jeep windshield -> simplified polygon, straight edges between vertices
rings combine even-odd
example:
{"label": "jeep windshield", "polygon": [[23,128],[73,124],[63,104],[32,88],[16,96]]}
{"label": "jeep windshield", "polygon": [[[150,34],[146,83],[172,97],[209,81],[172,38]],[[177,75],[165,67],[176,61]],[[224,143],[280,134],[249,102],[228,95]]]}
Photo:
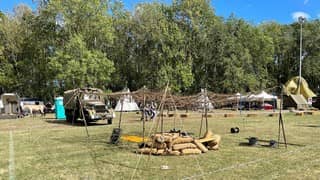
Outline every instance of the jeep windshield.
{"label": "jeep windshield", "polygon": [[84,100],[98,100],[99,102],[100,98],[98,95],[93,94],[84,94],[83,99]]}

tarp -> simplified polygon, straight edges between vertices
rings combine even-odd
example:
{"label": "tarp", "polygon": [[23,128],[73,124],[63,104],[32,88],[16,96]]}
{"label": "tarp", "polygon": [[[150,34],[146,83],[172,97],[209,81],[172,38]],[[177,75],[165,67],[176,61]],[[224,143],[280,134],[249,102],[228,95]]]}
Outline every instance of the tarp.
{"label": "tarp", "polygon": [[115,111],[119,112],[120,110],[121,112],[121,105],[123,104],[122,112],[123,111],[127,111],[125,112],[132,111],[140,111],[140,109],[130,94],[130,90],[128,89],[124,90],[124,91],[126,94],[121,97],[120,100],[119,99],[115,108]]}
{"label": "tarp", "polygon": [[301,77],[301,82],[299,87],[299,76],[298,76],[291,78],[285,85],[284,89],[284,93],[289,96],[290,95],[299,95],[299,94],[303,95],[305,99],[311,98],[316,96],[314,92],[309,88],[308,84],[305,79]]}

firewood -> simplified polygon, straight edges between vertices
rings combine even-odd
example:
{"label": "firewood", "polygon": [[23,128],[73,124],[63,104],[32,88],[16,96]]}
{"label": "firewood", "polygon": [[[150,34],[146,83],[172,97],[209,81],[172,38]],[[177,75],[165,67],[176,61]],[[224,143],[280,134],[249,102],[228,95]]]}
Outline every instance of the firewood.
{"label": "firewood", "polygon": [[190,115],[186,114],[180,114],[180,117],[182,118],[186,118]]}
{"label": "firewood", "polygon": [[171,155],[179,156],[181,153],[180,151],[168,151],[168,154]]}
{"label": "firewood", "polygon": [[234,114],[224,114],[224,117],[234,117],[236,115]]}
{"label": "firewood", "polygon": [[166,149],[167,145],[166,143],[161,143],[155,142],[150,146],[153,148],[162,149]]}
{"label": "firewood", "polygon": [[156,153],[158,155],[164,155],[165,154],[165,150],[163,149],[158,149]]}
{"label": "firewood", "polygon": [[204,153],[205,153],[209,150],[198,140],[194,140],[195,145]]}
{"label": "firewood", "polygon": [[137,152],[137,153],[148,154],[152,154],[157,152],[157,149],[155,148],[140,148],[142,149],[138,149]]}
{"label": "firewood", "polygon": [[257,114],[247,114],[247,117],[257,117],[259,115]]}
{"label": "firewood", "polygon": [[201,154],[201,150],[199,149],[183,149],[181,152],[182,155],[197,154]]}
{"label": "firewood", "polygon": [[214,145],[216,146],[211,146],[207,148],[210,150],[218,150],[219,148],[219,144]]}
{"label": "firewood", "polygon": [[173,145],[176,144],[189,143],[193,142],[193,138],[191,137],[179,137],[174,140],[172,142]]}
{"label": "firewood", "polygon": [[213,136],[213,134],[211,130],[207,130],[209,131],[206,131],[204,137],[202,138],[209,138]]}
{"label": "firewood", "polygon": [[174,150],[178,150],[190,148],[197,148],[197,146],[195,144],[191,143],[184,143],[182,144],[176,144],[172,146],[173,151]]}
{"label": "firewood", "polygon": [[219,145],[221,140],[221,136],[219,135],[214,135],[213,138],[214,140],[208,142],[208,149],[211,150],[218,150],[219,149]]}

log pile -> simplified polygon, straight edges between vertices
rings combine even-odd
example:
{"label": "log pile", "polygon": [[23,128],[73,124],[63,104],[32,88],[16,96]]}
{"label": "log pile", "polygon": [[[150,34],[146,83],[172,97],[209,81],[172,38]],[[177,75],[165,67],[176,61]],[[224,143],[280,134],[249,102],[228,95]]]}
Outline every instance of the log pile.
{"label": "log pile", "polygon": [[210,150],[218,150],[221,139],[220,135],[215,135],[210,131],[206,132],[204,137],[197,139],[187,135],[183,135],[179,133],[158,133],[151,136],[150,141],[140,145],[139,149],[136,151],[137,153],[157,155],[173,155],[177,156],[182,155],[199,154],[208,152]]}

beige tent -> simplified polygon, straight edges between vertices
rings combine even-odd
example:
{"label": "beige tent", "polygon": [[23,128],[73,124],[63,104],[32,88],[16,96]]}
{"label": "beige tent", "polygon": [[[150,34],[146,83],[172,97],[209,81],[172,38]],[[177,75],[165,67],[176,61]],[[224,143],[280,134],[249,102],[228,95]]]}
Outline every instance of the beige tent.
{"label": "beige tent", "polygon": [[309,88],[308,84],[304,78],[301,78],[301,79],[297,76],[292,78],[285,84],[284,89],[284,93],[288,96],[284,96],[283,106],[286,107],[295,107],[299,109],[305,109],[309,108],[310,104],[306,101],[309,99],[316,96],[314,92],[310,89]]}

